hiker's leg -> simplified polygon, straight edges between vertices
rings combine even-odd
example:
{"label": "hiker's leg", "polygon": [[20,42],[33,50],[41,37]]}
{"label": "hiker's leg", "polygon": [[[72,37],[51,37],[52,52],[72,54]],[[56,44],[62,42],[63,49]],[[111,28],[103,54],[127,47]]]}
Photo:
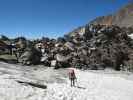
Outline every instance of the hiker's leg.
{"label": "hiker's leg", "polygon": [[74,79],[72,79],[72,86],[74,86]]}
{"label": "hiker's leg", "polygon": [[70,79],[71,81],[71,88],[72,86],[72,79]]}
{"label": "hiker's leg", "polygon": [[75,86],[75,79],[73,79],[73,86]]}

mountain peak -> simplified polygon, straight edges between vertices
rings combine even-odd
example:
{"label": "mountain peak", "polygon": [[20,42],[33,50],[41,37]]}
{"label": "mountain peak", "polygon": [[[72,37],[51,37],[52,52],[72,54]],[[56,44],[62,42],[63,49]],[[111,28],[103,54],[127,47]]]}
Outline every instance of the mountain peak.
{"label": "mountain peak", "polygon": [[99,17],[90,22],[91,24],[95,24],[108,25],[117,25],[121,27],[132,27],[133,25],[133,3],[131,3],[127,4],[127,5],[123,7],[115,13],[110,15]]}

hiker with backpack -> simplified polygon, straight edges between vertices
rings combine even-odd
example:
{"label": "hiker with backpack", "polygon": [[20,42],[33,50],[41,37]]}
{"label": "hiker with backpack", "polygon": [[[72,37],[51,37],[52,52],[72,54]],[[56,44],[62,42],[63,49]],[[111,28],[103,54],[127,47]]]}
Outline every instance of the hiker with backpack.
{"label": "hiker with backpack", "polygon": [[69,78],[71,83],[71,87],[74,86],[75,86],[76,77],[74,69],[69,69],[69,73],[67,74],[69,74]]}

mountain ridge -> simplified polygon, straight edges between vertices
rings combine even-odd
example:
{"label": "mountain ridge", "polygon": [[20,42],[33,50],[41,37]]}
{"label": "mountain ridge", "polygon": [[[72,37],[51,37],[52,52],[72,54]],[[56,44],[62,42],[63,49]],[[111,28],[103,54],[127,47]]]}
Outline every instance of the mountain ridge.
{"label": "mountain ridge", "polygon": [[82,34],[85,33],[86,26],[91,25],[89,24],[98,25],[96,24],[103,25],[108,25],[106,26],[115,25],[121,27],[125,27],[127,28],[132,27],[133,29],[133,2],[131,3],[130,3],[124,6],[114,13],[108,15],[102,16],[100,16],[91,21],[85,25],[79,27],[74,29],[74,30],[68,33],[69,36],[73,36],[77,34],[78,32],[78,34]]}
{"label": "mountain ridge", "polygon": [[116,12],[116,13],[105,16],[98,17],[90,22],[90,24],[94,24],[109,25],[116,25],[122,27],[133,27],[133,3],[129,3],[131,4],[128,4],[117,11]]}

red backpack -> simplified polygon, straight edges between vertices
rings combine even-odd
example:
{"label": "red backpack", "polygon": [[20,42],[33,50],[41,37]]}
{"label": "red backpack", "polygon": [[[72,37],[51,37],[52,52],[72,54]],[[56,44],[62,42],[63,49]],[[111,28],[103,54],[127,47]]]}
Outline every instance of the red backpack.
{"label": "red backpack", "polygon": [[75,74],[74,69],[70,69],[69,72],[69,78],[75,78]]}

